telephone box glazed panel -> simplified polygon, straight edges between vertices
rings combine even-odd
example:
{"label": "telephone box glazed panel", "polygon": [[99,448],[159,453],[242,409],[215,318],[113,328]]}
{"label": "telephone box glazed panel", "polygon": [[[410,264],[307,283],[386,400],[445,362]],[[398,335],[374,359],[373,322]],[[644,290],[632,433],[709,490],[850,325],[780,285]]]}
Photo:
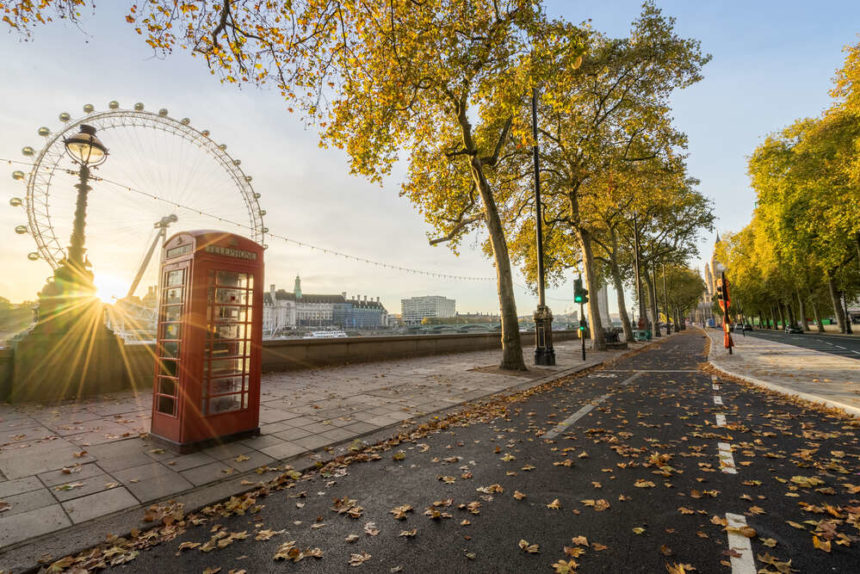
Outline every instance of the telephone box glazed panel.
{"label": "telephone box glazed panel", "polygon": [[251,240],[237,235],[214,231],[191,231],[176,234],[166,242],[162,253],[156,353],[156,367],[153,395],[151,435],[185,452],[199,446],[259,433],[260,370],[261,365],[263,248]]}

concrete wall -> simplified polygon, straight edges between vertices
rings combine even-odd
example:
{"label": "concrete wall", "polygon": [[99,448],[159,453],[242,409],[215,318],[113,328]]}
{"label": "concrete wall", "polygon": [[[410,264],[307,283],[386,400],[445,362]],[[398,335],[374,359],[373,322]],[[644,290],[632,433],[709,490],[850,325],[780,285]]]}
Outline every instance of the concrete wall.
{"label": "concrete wall", "polygon": [[[283,371],[424,356],[497,349],[501,348],[500,333],[472,333],[468,334],[454,334],[324,339],[269,340],[263,342],[262,372]],[[152,386],[154,374],[154,344],[131,344],[122,346],[123,362],[127,366],[125,376],[126,388],[148,388]],[[8,393],[7,386],[10,378],[5,371],[7,363],[11,364],[11,351],[0,349],[0,400],[5,399]],[[534,350],[534,333],[522,333],[522,342],[526,358]],[[558,342],[577,338],[577,331],[553,331],[553,340]]]}
{"label": "concrete wall", "polygon": [[[468,334],[454,334],[324,339],[276,340],[264,341],[262,362],[263,372],[282,371],[413,357],[497,349],[501,348],[500,333],[472,333]],[[577,338],[577,331],[553,331],[553,341],[563,341]],[[534,348],[533,333],[522,333],[522,340],[525,354]]]}

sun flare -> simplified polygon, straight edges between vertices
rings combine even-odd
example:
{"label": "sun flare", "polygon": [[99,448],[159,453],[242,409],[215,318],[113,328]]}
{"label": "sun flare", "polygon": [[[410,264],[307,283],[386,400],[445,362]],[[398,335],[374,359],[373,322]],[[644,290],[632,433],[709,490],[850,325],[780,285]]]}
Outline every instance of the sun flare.
{"label": "sun flare", "polygon": [[108,274],[96,274],[93,281],[97,290],[96,295],[103,303],[115,303],[117,299],[124,297],[127,293],[128,287],[128,282]]}

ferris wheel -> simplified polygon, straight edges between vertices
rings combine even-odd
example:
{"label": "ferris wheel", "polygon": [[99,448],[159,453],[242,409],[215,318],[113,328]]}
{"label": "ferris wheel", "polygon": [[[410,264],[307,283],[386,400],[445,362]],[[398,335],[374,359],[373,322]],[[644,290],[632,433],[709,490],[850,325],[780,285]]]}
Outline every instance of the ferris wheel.
{"label": "ferris wheel", "polygon": [[192,128],[189,118],[173,119],[165,108],[151,113],[139,102],[131,109],[123,109],[113,100],[103,112],[88,104],[83,109],[84,115],[74,120],[69,113],[60,113],[61,126],[54,131],[44,126],[37,131],[46,141],[39,151],[27,145],[21,152],[34,160],[29,173],[14,171],[13,178],[26,184],[26,198],[12,198],[11,205],[25,207],[28,224],[15,227],[18,234],[30,233],[37,247],[27,257],[34,261],[45,261],[55,270],[62,264],[73,227],[77,173],[65,150],[65,142],[85,125],[94,127],[109,153],[107,160],[93,170],[86,219],[86,248],[96,279],[110,283],[115,297],[132,294],[137,284],[152,285],[157,283],[157,266],[147,266],[156,242],[165,238],[168,225],[172,232],[194,229],[220,229],[248,237],[266,247],[263,219],[266,213],[259,205],[260,194],[253,190],[251,177],[242,172],[241,162],[227,154],[227,145],[215,143],[209,131]]}

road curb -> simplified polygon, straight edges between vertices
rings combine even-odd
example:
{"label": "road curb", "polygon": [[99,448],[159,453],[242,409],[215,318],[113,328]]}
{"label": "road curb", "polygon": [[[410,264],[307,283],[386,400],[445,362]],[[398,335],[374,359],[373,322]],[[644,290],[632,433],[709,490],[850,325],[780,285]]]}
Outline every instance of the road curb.
{"label": "road curb", "polygon": [[706,331],[705,334],[711,342],[708,355],[708,363],[715,369],[727,375],[744,381],[751,384],[792,397],[797,397],[806,401],[829,407],[838,409],[843,411],[848,415],[856,418],[860,418],[860,408],[845,404],[834,400],[788,388],[778,384],[765,381],[750,376],[737,373],[715,363],[713,359],[715,342]]}

